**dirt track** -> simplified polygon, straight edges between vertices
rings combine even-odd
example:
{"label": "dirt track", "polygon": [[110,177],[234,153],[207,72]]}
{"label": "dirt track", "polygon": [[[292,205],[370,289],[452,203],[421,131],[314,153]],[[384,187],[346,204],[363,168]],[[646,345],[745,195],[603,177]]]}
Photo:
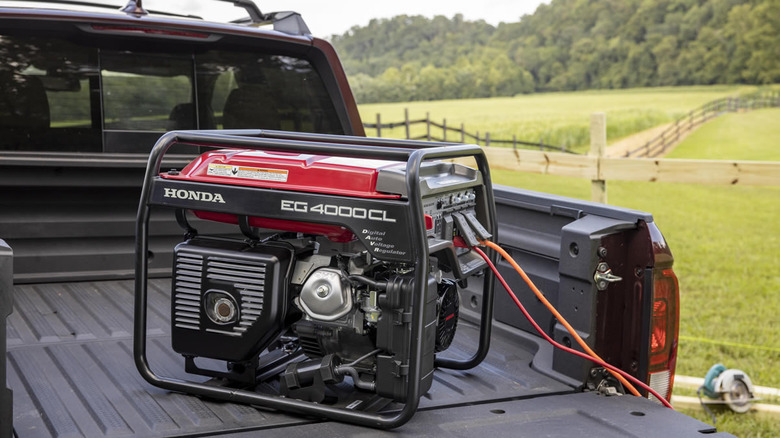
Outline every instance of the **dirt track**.
{"label": "dirt track", "polygon": [[[611,157],[625,157],[627,151],[633,150],[642,146],[659,135],[675,123],[667,123],[669,124],[660,125],[623,138],[609,144],[606,151],[606,156]],[[693,131],[688,131],[684,132],[680,132],[680,136],[677,141],[667,148],[666,155],[670,152]],[[702,124],[698,124],[693,130],[697,129]],[[637,157],[644,156],[640,153]]]}
{"label": "dirt track", "polygon": [[665,130],[674,124],[669,122],[668,124],[660,125],[623,138],[609,144],[606,151],[606,155],[609,157],[624,157],[628,151],[638,148],[659,135]]}

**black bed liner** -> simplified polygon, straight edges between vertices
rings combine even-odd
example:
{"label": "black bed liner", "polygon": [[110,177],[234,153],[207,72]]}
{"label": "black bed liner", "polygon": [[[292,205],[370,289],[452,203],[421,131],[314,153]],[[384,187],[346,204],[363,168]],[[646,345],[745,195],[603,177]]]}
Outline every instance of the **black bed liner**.
{"label": "black bed liner", "polygon": [[[14,392],[14,429],[18,437],[163,437],[205,435],[255,436],[261,429],[264,436],[346,436],[381,433],[422,436],[536,436],[557,431],[588,430],[589,436],[627,436],[640,430],[639,436],[697,436],[711,427],[636,397],[607,397],[574,392],[572,388],[531,369],[533,342],[509,336],[511,329],[496,330],[488,359],[472,371],[437,370],[432,390],[421,400],[420,411],[411,422],[396,431],[382,432],[339,423],[323,423],[318,420],[258,409],[244,405],[210,401],[183,394],[171,393],[145,383],[136,370],[132,358],[132,280],[15,285],[15,312],[8,318],[8,384]],[[165,376],[183,377],[183,358],[170,350],[168,279],[150,281],[149,343],[151,366]],[[454,356],[469,356],[478,330],[466,322],[459,327],[458,337],[446,354]],[[572,429],[572,422],[588,429]],[[658,421],[673,428],[658,428]]]}
{"label": "black bed liner", "polygon": [[[258,428],[307,423],[313,420],[257,409],[242,405],[208,401],[187,395],[170,393],[147,384],[136,371],[132,356],[132,315],[133,285],[131,281],[56,283],[15,286],[15,311],[8,319],[8,338],[9,384],[14,392],[14,426],[19,437],[122,436],[156,437],[225,432],[245,428]],[[437,372],[432,390],[421,401],[421,408],[432,408],[573,391],[570,387],[535,372],[528,372],[532,354],[502,339],[497,339],[486,364],[468,372],[445,370]],[[168,291],[170,280],[158,279],[150,282],[149,311],[149,356],[153,368],[163,375],[184,378],[183,358],[170,349]],[[469,357],[478,331],[470,325],[463,325],[449,355]]]}

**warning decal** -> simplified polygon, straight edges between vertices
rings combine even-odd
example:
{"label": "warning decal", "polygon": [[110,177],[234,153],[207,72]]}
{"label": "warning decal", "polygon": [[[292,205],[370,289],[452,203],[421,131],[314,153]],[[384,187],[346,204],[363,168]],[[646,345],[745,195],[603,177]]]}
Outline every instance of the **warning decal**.
{"label": "warning decal", "polygon": [[208,165],[207,175],[212,176],[216,176],[237,178],[279,182],[287,182],[288,176],[288,170],[280,169],[254,168],[256,167],[237,166],[222,164],[215,164],[213,163]]}

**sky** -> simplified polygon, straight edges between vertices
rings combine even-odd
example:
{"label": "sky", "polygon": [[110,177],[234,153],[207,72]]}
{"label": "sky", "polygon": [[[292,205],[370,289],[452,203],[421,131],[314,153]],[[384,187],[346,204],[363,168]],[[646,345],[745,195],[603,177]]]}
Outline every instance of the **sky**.
{"label": "sky", "polygon": [[[496,25],[500,22],[517,22],[523,14],[532,14],[540,3],[549,3],[549,0],[449,0],[398,0],[386,1],[346,0],[335,2],[319,0],[254,0],[262,12],[283,11],[291,10],[301,13],[313,35],[324,38],[334,34],[342,34],[354,26],[366,26],[372,18],[389,18],[400,14],[428,16],[443,15],[450,18],[459,13],[463,14],[464,19],[472,21],[482,19],[491,24]],[[212,0],[145,0],[143,4],[146,8],[153,9],[169,10],[201,16],[206,19],[227,20],[242,15],[242,10],[234,7],[231,3]],[[118,1],[124,4],[123,0]]]}

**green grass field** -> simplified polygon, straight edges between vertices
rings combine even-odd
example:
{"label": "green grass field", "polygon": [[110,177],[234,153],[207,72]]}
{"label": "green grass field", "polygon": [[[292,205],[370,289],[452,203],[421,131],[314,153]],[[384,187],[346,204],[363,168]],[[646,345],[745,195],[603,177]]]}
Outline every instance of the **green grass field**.
{"label": "green grass field", "polygon": [[[384,123],[403,121],[405,108],[409,109],[410,119],[422,119],[429,113],[432,120],[440,123],[446,118],[448,126],[459,127],[462,122],[469,133],[479,132],[482,137],[488,131],[493,139],[511,139],[514,134],[520,140],[566,146],[568,150],[585,151],[589,142],[589,126],[590,114],[594,112],[606,112],[608,124],[608,139],[613,140],[671,121],[712,100],[755,90],[755,87],[735,86],[695,86],[678,88],[671,87],[618,90],[599,90],[569,93],[552,93],[521,95],[509,98],[476,99],[468,100],[374,104],[360,105],[360,112],[364,121],[374,123],[378,112]],[[404,127],[391,130],[383,130],[382,136],[401,138],[405,135]],[[424,125],[412,126],[412,137],[425,134]],[[440,137],[441,131],[432,131],[432,135]],[[368,135],[375,135],[377,131],[369,130]],[[458,135],[451,132],[451,139]]]}
{"label": "green grass field", "polygon": [[780,161],[780,122],[780,108],[769,108],[750,112],[726,114],[718,118],[715,122],[706,124],[688,136],[680,146],[669,154],[667,158],[701,158],[727,160]]}
{"label": "green grass field", "polygon": [[[780,249],[780,187],[749,187],[612,181],[607,184],[610,204],[651,212],[675,255],[675,270],[679,277],[681,290],[680,335],[678,374],[703,377],[712,365],[719,362],[745,371],[756,385],[780,387]],[[430,111],[432,115],[460,114],[464,117],[477,106],[487,110],[476,115],[489,118],[488,112],[509,127],[515,114],[522,118],[531,113],[539,119],[550,118],[543,124],[551,129],[573,125],[581,117],[583,126],[588,126],[590,112],[606,110],[611,131],[630,133],[645,122],[629,121],[631,128],[616,128],[618,114],[633,114],[641,119],[641,113],[673,115],[734,91],[726,87],[640,90],[523,96],[511,103],[502,100],[492,105],[487,101],[440,102],[388,105],[382,107],[384,118],[408,105],[411,111]],[[775,122],[780,110],[772,109],[723,116],[713,120],[688,137],[672,154],[679,158],[761,160],[779,160],[777,140],[780,129]],[[492,178],[498,183],[583,199],[590,199],[590,182],[582,179],[520,173],[496,170]],[[719,411],[719,429],[743,437],[780,436],[779,420]],[[685,409],[685,413],[707,422],[712,421],[699,409]],[[364,117],[376,111],[379,106],[361,107]],[[685,395],[693,395],[689,391],[675,390]],[[475,125],[477,129],[484,130],[486,125]],[[553,109],[561,105],[560,114]]]}

